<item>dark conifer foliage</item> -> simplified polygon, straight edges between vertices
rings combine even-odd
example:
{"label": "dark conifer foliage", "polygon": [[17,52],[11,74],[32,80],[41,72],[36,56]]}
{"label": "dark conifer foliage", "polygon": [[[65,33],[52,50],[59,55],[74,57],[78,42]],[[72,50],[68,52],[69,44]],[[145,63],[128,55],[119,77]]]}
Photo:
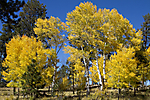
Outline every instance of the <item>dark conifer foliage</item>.
{"label": "dark conifer foliage", "polygon": [[22,6],[23,8],[23,6],[25,2],[23,1],[22,1],[14,0],[16,1],[12,0],[0,0],[0,20],[4,23],[14,23],[17,21],[13,19],[18,18],[18,15],[15,13],[19,11]]}
{"label": "dark conifer foliage", "polygon": [[39,18],[44,18],[42,19],[46,18],[46,12],[47,14],[46,10],[47,10],[45,5],[41,4],[40,3],[38,0],[28,0],[28,2],[24,5],[22,13],[21,11],[19,15],[21,17],[21,21],[20,21],[18,26],[16,30],[15,29],[16,33],[20,33],[20,35],[26,34],[26,35],[30,37],[30,36],[34,36],[36,37],[35,33],[33,29],[35,26],[35,21]]}
{"label": "dark conifer foliage", "polygon": [[143,48],[146,49],[150,46],[150,14],[148,13],[147,15],[143,16],[144,20],[143,24],[141,29],[143,33]]}
{"label": "dark conifer foliage", "polygon": [[[18,16],[17,12],[19,12],[21,7],[24,7],[22,6],[26,3],[24,1],[14,0],[0,0],[0,21],[1,21],[3,25],[2,32],[0,32],[0,71],[1,71],[6,69],[3,69],[1,64],[4,59],[7,55],[6,54],[6,48],[5,43],[9,43],[8,42],[15,34],[14,32],[15,28],[19,22],[20,20],[19,16]],[[0,76],[1,77],[2,77],[1,74]],[[1,79],[0,77],[0,81],[1,81]]]}

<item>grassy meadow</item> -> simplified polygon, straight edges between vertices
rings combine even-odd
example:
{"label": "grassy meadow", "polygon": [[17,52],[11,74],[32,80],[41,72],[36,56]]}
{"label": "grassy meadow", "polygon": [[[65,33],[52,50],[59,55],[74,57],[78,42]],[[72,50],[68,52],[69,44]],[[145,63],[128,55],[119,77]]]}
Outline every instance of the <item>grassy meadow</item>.
{"label": "grassy meadow", "polygon": [[[120,94],[119,96],[118,94],[118,90],[116,89],[109,89],[102,91],[98,90],[98,88],[95,88],[91,89],[91,92],[89,96],[87,98],[86,95],[86,90],[78,91],[79,92],[75,91],[74,95],[72,91],[55,92],[52,97],[51,92],[46,92],[45,94],[47,95],[44,97],[39,97],[34,100],[150,100],[150,90],[148,89],[141,89],[137,91],[136,90],[136,95],[135,97],[133,89],[128,90],[122,89],[121,93]],[[29,96],[31,95],[22,96],[24,95],[20,92],[19,95],[19,99],[18,97],[18,89],[16,87],[16,95],[13,95],[13,88],[9,88],[5,87],[7,88],[0,88],[0,100],[32,100],[34,99]],[[48,91],[48,89],[46,88],[44,89],[40,90],[42,91]],[[21,91],[21,89],[19,89],[19,91]]]}

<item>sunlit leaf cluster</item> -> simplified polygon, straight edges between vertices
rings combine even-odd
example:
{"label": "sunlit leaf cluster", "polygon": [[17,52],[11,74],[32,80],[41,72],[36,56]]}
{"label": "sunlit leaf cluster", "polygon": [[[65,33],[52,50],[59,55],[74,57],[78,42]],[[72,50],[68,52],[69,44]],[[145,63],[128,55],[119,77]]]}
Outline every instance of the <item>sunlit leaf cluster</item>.
{"label": "sunlit leaf cluster", "polygon": [[[37,63],[35,67],[37,70],[37,71],[41,73],[42,78],[41,84],[43,84],[42,82],[45,82],[50,83],[50,81],[48,78],[48,77],[51,78],[53,73],[53,67],[50,65],[48,65],[48,61],[47,58],[51,56],[53,54],[53,50],[45,49],[44,49],[41,41],[37,41],[36,38],[30,37],[32,38],[30,38],[26,36],[21,37],[19,36],[15,36],[7,45],[6,43],[7,58],[6,56],[4,63],[3,61],[3,66],[7,68],[6,71],[3,71],[4,79],[8,81],[11,81],[6,85],[10,87],[12,86],[19,87],[21,86],[21,82],[24,81],[24,82],[27,80],[23,80],[22,77],[25,72],[28,72],[27,67],[28,66],[30,66],[33,62],[34,59],[36,63]],[[43,68],[46,66],[47,66],[47,68]],[[33,71],[32,73],[34,73]]]}
{"label": "sunlit leaf cluster", "polygon": [[140,81],[139,80],[137,76],[136,75],[137,62],[135,58],[135,49],[130,47],[128,48],[123,47],[122,50],[117,50],[117,53],[113,53],[115,54],[111,56],[110,61],[109,60],[107,67],[108,65],[108,73],[107,78],[108,86],[112,87],[121,88],[125,87],[129,87],[129,85],[131,85],[135,87],[136,87],[136,82]]}

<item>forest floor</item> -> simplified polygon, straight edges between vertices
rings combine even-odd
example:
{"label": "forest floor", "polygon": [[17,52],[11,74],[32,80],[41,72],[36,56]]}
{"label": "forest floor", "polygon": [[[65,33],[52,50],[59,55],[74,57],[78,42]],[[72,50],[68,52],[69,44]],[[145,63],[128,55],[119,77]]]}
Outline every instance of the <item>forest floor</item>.
{"label": "forest floor", "polygon": [[[97,89],[91,89],[91,92],[89,96],[87,98],[86,95],[86,91],[79,91],[81,92],[79,96],[79,92],[77,92],[76,91],[74,95],[72,91],[62,92],[58,92],[60,93],[56,92],[55,95],[56,96],[44,97],[35,99],[38,100],[79,100],[80,97],[80,100],[102,100],[100,99],[107,100],[150,100],[150,91],[149,89],[141,90],[140,90],[136,92],[136,96],[134,95],[134,91],[130,89],[130,90],[127,91],[123,90],[121,92],[119,96],[118,94],[118,90],[116,89],[108,89],[104,92],[100,91]],[[14,96],[13,93],[13,88],[0,88],[0,100],[14,100],[19,96]],[[21,94],[19,97],[19,100],[31,100],[33,99],[29,96],[27,97],[23,97]],[[51,94],[47,92],[46,94],[48,95],[52,95]],[[45,89],[43,90],[47,90],[49,89]],[[16,90],[17,92],[17,89]]]}

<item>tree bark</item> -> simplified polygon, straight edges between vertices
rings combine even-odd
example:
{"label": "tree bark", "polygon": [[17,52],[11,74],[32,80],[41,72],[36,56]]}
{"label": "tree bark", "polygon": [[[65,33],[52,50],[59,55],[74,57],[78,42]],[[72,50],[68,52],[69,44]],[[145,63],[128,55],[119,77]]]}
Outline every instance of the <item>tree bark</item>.
{"label": "tree bark", "polygon": [[[103,80],[102,78],[103,82],[102,80],[103,84],[103,88],[105,88],[105,83],[104,85],[105,79],[105,71],[106,61],[106,57],[105,50],[103,52]],[[105,41],[104,47],[105,49],[106,44],[106,43]],[[107,38],[107,37],[106,36],[106,38]]]}
{"label": "tree bark", "polygon": [[74,73],[73,76],[73,94],[75,94],[74,91]]}
{"label": "tree bark", "polygon": [[52,94],[54,92],[54,88],[55,80],[56,70],[56,66],[54,66],[54,72],[52,85]]}
{"label": "tree bark", "polygon": [[13,87],[13,93],[15,96],[16,92],[16,87]]}
{"label": "tree bark", "polygon": [[50,92],[50,85],[48,88],[48,92]]}
{"label": "tree bark", "polygon": [[134,86],[134,96],[136,96],[136,88]]}
{"label": "tree bark", "polygon": [[18,90],[18,97],[17,97],[19,100],[19,87]]}
{"label": "tree bark", "polygon": [[103,88],[105,88],[105,83],[104,85],[105,81],[105,72],[106,60],[106,55],[107,54],[103,53],[103,58],[104,56],[103,61],[103,79],[102,84],[103,82]]}
{"label": "tree bark", "polygon": [[102,80],[101,76],[102,78],[101,73],[99,69],[98,58],[98,54],[94,55],[96,56],[96,65],[99,77],[100,90],[101,90],[103,89]]}
{"label": "tree bark", "polygon": [[121,89],[119,87],[118,92],[118,100],[119,100],[119,96],[121,92]]}
{"label": "tree bark", "polygon": [[[85,73],[86,71],[86,83],[87,91],[87,95],[86,95],[87,97],[90,93],[89,84],[89,71],[87,63],[84,55],[83,54],[83,59],[86,70]],[[83,47],[81,46],[82,51],[83,51]]]}
{"label": "tree bark", "polygon": [[87,97],[90,93],[89,84],[89,73],[88,66],[86,66],[86,80],[87,84],[86,82],[87,88]]}

